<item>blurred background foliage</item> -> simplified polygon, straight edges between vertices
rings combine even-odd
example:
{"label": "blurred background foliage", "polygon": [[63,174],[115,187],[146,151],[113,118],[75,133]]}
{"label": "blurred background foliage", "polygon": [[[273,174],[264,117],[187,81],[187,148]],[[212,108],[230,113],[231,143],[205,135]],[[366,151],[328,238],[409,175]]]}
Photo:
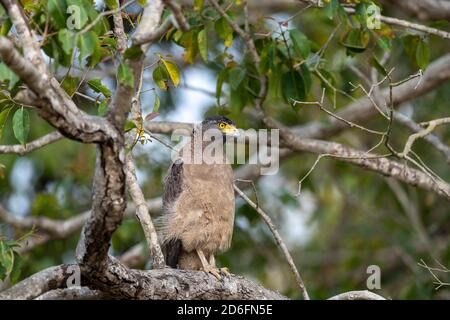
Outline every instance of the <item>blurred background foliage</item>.
{"label": "blurred background foliage", "polygon": [[[298,182],[310,169],[318,156],[303,153],[290,156],[284,160],[277,175],[263,177],[257,181],[259,204],[271,215],[286,241],[312,298],[326,298],[344,291],[366,289],[367,266],[378,265],[381,269],[381,289],[374,291],[385,296],[399,299],[450,298],[448,289],[434,290],[433,279],[418,263],[422,259],[433,265],[435,259],[450,267],[450,250],[449,246],[450,214],[448,202],[435,194],[401,184],[389,183],[384,177],[332,159],[324,158],[303,184],[301,195],[296,197]],[[327,106],[340,110],[352,101],[342,94],[333,95],[333,91],[317,74],[318,70],[330,83],[353,98],[363,97],[364,93],[351,87],[349,83],[363,83],[348,66],[353,65],[368,74],[375,56],[379,61],[386,52],[391,55],[383,67],[387,71],[395,67],[393,78],[397,81],[409,76],[449,51],[449,41],[383,25],[380,30],[368,30],[359,20],[364,16],[348,17],[334,0],[325,3],[326,9],[310,8],[294,3],[272,13],[253,6],[250,15],[250,26],[257,39],[256,44],[262,59],[262,71],[269,76],[270,93],[265,105],[266,112],[285,125],[296,126],[315,121],[327,122],[328,117],[313,106],[293,106],[289,98],[305,101],[318,101],[325,87]],[[198,122],[206,115],[221,113],[236,121],[240,128],[261,128],[262,124],[252,116],[252,104],[259,85],[254,76],[259,72],[245,53],[245,44],[212,8],[196,0],[195,5],[184,10],[192,29],[186,33],[172,29],[147,53],[149,67],[144,75],[142,102],[145,112],[150,112],[160,99],[159,120]],[[23,156],[1,154],[0,202],[15,215],[65,219],[89,210],[96,148],[67,140],[62,140]],[[59,80],[66,81],[68,91],[76,90],[93,98],[94,102],[74,94],[76,104],[87,113],[97,114],[100,102],[109,99],[107,91],[95,90],[83,80],[98,79],[112,92],[114,88],[115,41],[111,33],[112,17],[105,17],[87,41],[69,44],[66,52],[62,47],[66,40],[65,16],[54,12],[50,17],[50,24],[44,50]],[[236,224],[231,250],[218,257],[219,264],[228,266],[233,273],[250,277],[293,298],[300,298],[293,278],[269,231],[256,213],[239,199],[237,203]],[[138,177],[146,197],[150,199],[162,195],[162,178],[170,163],[170,152],[154,141],[135,147]],[[22,254],[19,280],[52,265],[74,261],[74,252],[79,236],[78,232],[65,239],[55,239]],[[432,92],[399,108],[418,122],[446,116],[450,97],[450,84],[446,83]],[[126,219],[113,237],[111,253],[119,256],[144,239],[139,222]],[[429,166],[445,180],[450,181],[449,167],[442,156],[423,141],[417,141],[415,150]],[[368,149],[377,142],[377,137],[352,128],[332,139],[360,149]],[[46,27],[46,9],[52,10],[55,0],[22,1],[37,30]],[[27,142],[54,130],[29,109],[30,127]],[[398,198],[399,192],[406,196],[408,204],[416,210],[428,240],[422,242],[407,211]],[[17,230],[7,224],[0,224],[4,254],[7,240],[19,239],[31,230]],[[11,113],[4,125],[1,145],[18,144]],[[243,26],[243,1],[223,1],[233,19]],[[140,12],[140,3],[128,6],[124,21],[127,30],[131,32]],[[400,150],[411,132],[395,124],[391,143]],[[100,1],[84,1],[90,21],[106,6]],[[163,61],[174,61],[181,79],[177,88],[168,69],[163,68]],[[388,123],[381,117],[376,117],[362,125],[383,131]],[[450,143],[450,131],[444,127],[435,130],[445,143]],[[400,11],[392,7],[382,10],[387,16],[403,16]],[[11,79],[3,72],[3,83],[9,87]],[[360,5],[370,5],[372,1],[352,1]],[[18,82],[7,90],[13,96]],[[38,229],[26,239],[41,236]],[[57,1],[67,6],[78,1]],[[74,49],[76,59],[66,61]],[[335,36],[319,55],[333,32]],[[150,263],[143,263],[137,267],[149,267]],[[449,30],[442,21],[439,27]]]}

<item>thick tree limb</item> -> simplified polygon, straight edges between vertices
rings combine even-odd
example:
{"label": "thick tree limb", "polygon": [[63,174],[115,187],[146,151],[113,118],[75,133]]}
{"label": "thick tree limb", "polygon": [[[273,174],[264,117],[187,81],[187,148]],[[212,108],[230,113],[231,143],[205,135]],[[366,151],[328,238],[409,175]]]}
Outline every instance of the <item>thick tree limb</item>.
{"label": "thick tree limb", "polygon": [[0,57],[6,65],[20,77],[40,100],[37,105],[40,115],[56,128],[64,135],[72,139],[89,143],[95,143],[104,141],[108,138],[117,139],[117,133],[114,129],[105,119],[88,115],[77,108],[71,99],[59,85],[55,79],[46,80],[35,66],[20,55],[10,40],[0,35]]}
{"label": "thick tree limb", "polygon": [[27,278],[10,288],[0,292],[0,300],[8,300],[15,299],[20,300],[29,299],[33,299],[49,291],[66,286],[66,281],[72,274],[70,267],[75,265],[58,265],[60,266],[51,267],[41,271]]}
{"label": "thick tree limb", "polygon": [[70,287],[65,289],[56,289],[45,293],[34,299],[37,300],[96,300],[108,298],[100,291],[96,290],[92,290],[87,287]]}
{"label": "thick tree limb", "polygon": [[[114,259],[110,259],[103,278],[87,279],[83,286],[87,286],[96,293],[99,288],[103,288],[102,292],[111,298],[147,299],[175,299],[180,300],[197,299],[287,299],[277,292],[269,290],[241,276],[224,277],[222,281],[218,281],[214,276],[200,271],[192,271],[166,268],[146,271],[128,269]],[[76,288],[68,291],[65,283],[67,279],[67,265],[62,265],[44,270],[26,279],[12,287],[0,293],[0,299],[33,299],[37,297],[46,298],[61,294],[68,294]]]}

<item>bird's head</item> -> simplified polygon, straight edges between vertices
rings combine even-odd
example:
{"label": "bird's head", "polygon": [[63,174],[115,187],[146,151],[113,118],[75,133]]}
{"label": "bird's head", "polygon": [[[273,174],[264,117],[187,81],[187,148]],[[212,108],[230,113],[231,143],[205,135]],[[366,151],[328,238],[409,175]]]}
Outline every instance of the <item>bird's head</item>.
{"label": "bird's head", "polygon": [[202,126],[203,132],[210,129],[216,129],[220,131],[223,135],[224,136],[232,136],[236,137],[239,136],[239,131],[236,126],[235,122],[223,116],[212,116],[214,117],[209,117],[207,118],[202,122]]}

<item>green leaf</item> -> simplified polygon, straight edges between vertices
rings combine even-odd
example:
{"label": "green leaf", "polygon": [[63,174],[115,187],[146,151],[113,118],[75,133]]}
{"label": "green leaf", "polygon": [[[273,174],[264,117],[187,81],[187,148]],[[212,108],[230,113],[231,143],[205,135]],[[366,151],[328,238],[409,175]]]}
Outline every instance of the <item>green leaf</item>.
{"label": "green leaf", "polygon": [[58,40],[60,43],[63,50],[66,54],[71,54],[73,49],[75,45],[74,39],[76,35],[72,32],[66,29],[61,29],[58,33]]}
{"label": "green leaf", "polygon": [[246,70],[242,68],[238,67],[236,68],[231,69],[229,73],[230,85],[233,90],[236,90],[240,85],[244,79],[246,74]]}
{"label": "green leaf", "polygon": [[0,35],[2,36],[6,36],[10,30],[12,26],[12,23],[10,18],[9,18],[4,21],[0,28]]}
{"label": "green leaf", "polygon": [[142,50],[140,46],[132,46],[125,51],[123,57],[126,59],[135,60],[141,57],[144,53]]}
{"label": "green leaf", "polygon": [[222,17],[216,21],[215,24],[215,30],[219,37],[223,40],[226,47],[230,47],[233,41],[233,30],[229,25],[227,21]]}
{"label": "green leaf", "polygon": [[127,132],[133,129],[133,128],[137,128],[135,123],[133,121],[127,120],[124,127],[124,131]]}
{"label": "green leaf", "polygon": [[23,260],[21,256],[16,252],[14,252],[14,264],[10,273],[10,280],[12,284],[14,284],[18,281],[23,265]]}
{"label": "green leaf", "polygon": [[367,48],[369,43],[369,39],[370,39],[369,35],[365,30],[361,29],[351,29],[350,31],[345,34],[341,42],[341,44],[347,48],[351,53],[359,53],[364,52]]}
{"label": "green leaf", "polygon": [[439,20],[437,21],[432,21],[429,26],[433,28],[441,29],[445,28],[449,25],[449,21],[447,20]]}
{"label": "green leaf", "polygon": [[305,101],[306,97],[306,90],[304,81],[300,73],[291,70],[283,74],[281,82],[282,84],[282,94],[285,101],[292,105],[292,99],[298,101]]}
{"label": "green leaf", "polygon": [[98,44],[98,39],[96,35],[93,31],[88,31],[90,32],[83,33],[79,38],[78,42],[78,46],[80,50],[80,54],[79,58],[80,62],[84,58],[93,54],[96,47],[97,42]]}
{"label": "green leaf", "polygon": [[381,75],[386,76],[387,76],[388,73],[384,66],[380,63],[376,56],[372,56],[369,62]]}
{"label": "green leaf", "polygon": [[329,19],[333,19],[336,15],[338,12],[339,5],[339,1],[337,0],[331,0],[324,8],[326,15]]}
{"label": "green leaf", "polygon": [[208,55],[207,38],[207,34],[205,28],[198,33],[197,39],[198,41],[198,46],[200,54],[203,59],[207,64],[208,62]]}
{"label": "green leaf", "polygon": [[108,8],[109,9],[117,9],[119,7],[118,4],[118,0],[104,0],[104,2]]}
{"label": "green leaf", "polygon": [[179,71],[177,66],[174,62],[167,60],[161,59],[171,80],[175,87],[177,87],[179,84],[180,80],[180,76]]}
{"label": "green leaf", "polygon": [[132,70],[127,64],[121,63],[118,68],[117,79],[120,84],[128,86],[133,88],[134,86],[134,76]]}
{"label": "green leaf", "polygon": [[204,4],[204,0],[194,0],[194,9],[195,11],[199,11],[203,8]]}
{"label": "green leaf", "polygon": [[51,19],[54,25],[57,29],[61,29],[66,27],[66,19],[67,5],[65,0],[48,0],[48,11]]}
{"label": "green leaf", "polygon": [[422,70],[426,69],[429,63],[430,59],[430,52],[429,45],[424,41],[420,41],[417,47],[416,54],[416,60],[418,65]]}
{"label": "green leaf", "polygon": [[13,107],[5,107],[0,113],[0,142],[1,142],[3,134],[3,130],[9,114],[12,108]]}
{"label": "green leaf", "polygon": [[154,103],[152,112],[155,113],[157,113],[159,109],[160,105],[160,99],[158,95],[156,94],[155,93]]}
{"label": "green leaf", "polygon": [[383,36],[383,37],[378,38],[377,41],[378,46],[385,51],[389,51],[391,47],[390,39],[386,37]]}
{"label": "green leaf", "polygon": [[220,99],[222,95],[222,90],[223,84],[227,78],[229,73],[229,69],[227,68],[225,68],[220,71],[217,78],[216,89],[216,95],[217,105],[221,106],[220,105]]}
{"label": "green leaf", "polygon": [[152,78],[153,76],[153,80],[157,85],[161,89],[166,91],[168,88],[167,81],[168,83],[168,76],[166,70],[166,69],[161,66],[157,66],[153,71]]}
{"label": "green leaf", "polygon": [[8,247],[5,247],[4,244],[3,242],[3,249],[1,254],[0,252],[1,258],[0,263],[3,267],[5,271],[6,275],[6,276],[10,274],[13,268],[14,264],[14,251]]}
{"label": "green leaf", "polygon": [[296,29],[292,29],[290,30],[289,31],[289,35],[293,45],[295,52],[304,59],[306,59],[310,53],[311,52],[311,48],[310,41],[303,33]]}
{"label": "green leaf", "polygon": [[87,82],[88,85],[94,92],[103,94],[106,98],[109,98],[111,96],[111,92],[109,89],[109,88],[102,84],[101,80],[99,79],[92,79],[88,81]]}
{"label": "green leaf", "polygon": [[19,78],[11,69],[4,64],[5,63],[0,62],[0,82],[7,82],[8,84],[8,89],[11,90],[16,84],[20,79]]}
{"label": "green leaf", "polygon": [[78,86],[80,79],[79,77],[73,77],[69,75],[67,75],[63,80],[61,84],[61,86],[66,92],[69,96],[73,96]]}
{"label": "green leaf", "polygon": [[308,95],[311,89],[312,85],[312,80],[311,73],[306,64],[302,64],[300,67],[300,72],[305,85],[305,90],[306,96]]}
{"label": "green leaf", "polygon": [[108,107],[108,99],[103,99],[100,103],[98,107],[98,115],[100,116],[102,116],[106,115]]}
{"label": "green leaf", "polygon": [[420,36],[414,35],[408,35],[402,38],[402,40],[404,49],[407,55],[414,64],[416,61],[416,54],[418,45],[420,41],[421,41]]}
{"label": "green leaf", "polygon": [[13,129],[14,135],[19,142],[23,145],[25,145],[28,137],[28,135],[30,128],[30,119],[28,111],[22,107],[15,112],[13,118]]}

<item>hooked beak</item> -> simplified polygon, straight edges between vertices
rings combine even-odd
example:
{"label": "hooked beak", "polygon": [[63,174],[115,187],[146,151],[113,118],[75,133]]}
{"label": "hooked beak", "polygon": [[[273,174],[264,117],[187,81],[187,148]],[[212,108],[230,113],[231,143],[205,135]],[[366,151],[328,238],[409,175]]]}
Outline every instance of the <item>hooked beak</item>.
{"label": "hooked beak", "polygon": [[240,136],[240,132],[239,131],[235,126],[231,125],[227,125],[222,131],[228,136],[238,137]]}

